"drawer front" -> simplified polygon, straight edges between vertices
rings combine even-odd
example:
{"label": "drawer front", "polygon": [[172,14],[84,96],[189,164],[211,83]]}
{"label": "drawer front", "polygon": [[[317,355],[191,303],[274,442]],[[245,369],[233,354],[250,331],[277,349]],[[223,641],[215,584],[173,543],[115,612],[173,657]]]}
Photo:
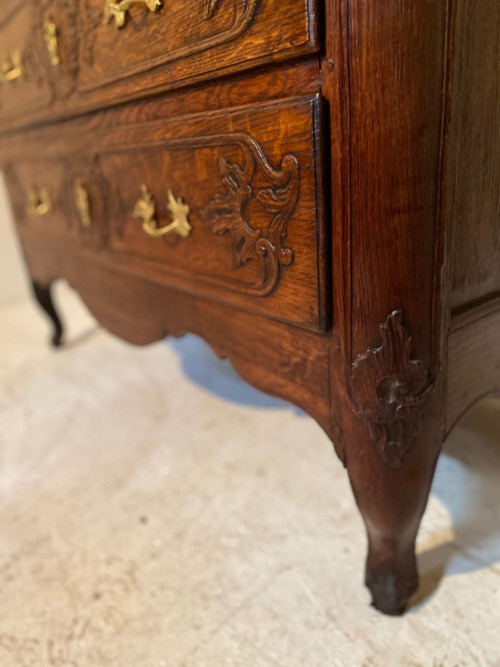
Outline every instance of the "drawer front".
{"label": "drawer front", "polygon": [[321,273],[322,210],[317,201],[317,185],[320,178],[320,155],[316,139],[320,133],[319,99],[308,98],[167,122],[147,124],[108,136],[109,146],[99,152],[99,167],[108,195],[109,248],[128,269],[141,270],[172,285],[319,330],[324,319]]}
{"label": "drawer front", "polygon": [[40,8],[27,0],[23,2],[7,2],[0,12],[0,118],[7,118],[20,111],[28,110],[32,111],[48,105],[52,98],[51,91],[44,66],[39,60],[40,50],[40,40],[37,34],[40,16]]}
{"label": "drawer front", "polygon": [[[321,196],[321,103],[318,95],[217,112],[129,125],[100,124],[98,113],[88,118],[88,131],[83,122],[67,123],[63,129],[47,128],[35,148],[44,158],[25,158],[7,166],[6,175],[21,233],[43,235],[48,239],[65,239],[72,244],[71,252],[97,253],[92,258],[125,273],[130,273],[195,294],[321,332],[326,327],[325,242]],[[70,130],[75,123],[80,130]]]}
{"label": "drawer front", "polygon": [[77,7],[68,5],[65,0],[8,0],[6,5],[0,9],[0,121],[14,120],[20,115],[36,115],[58,99],[62,100],[73,92],[76,86],[78,49],[74,46],[77,39]]}
{"label": "drawer front", "polygon": [[[230,69],[243,69],[256,62],[265,61],[314,50],[316,46],[314,11],[315,0],[167,0],[81,0],[80,88],[84,91],[91,91],[158,67],[152,85],[175,86],[181,81],[199,79]],[[127,92],[141,86],[140,77]]]}
{"label": "drawer front", "polygon": [[34,157],[28,160],[19,160],[5,165],[5,177],[17,224],[21,233],[36,234],[48,238],[69,239],[86,245],[103,246],[107,237],[106,218],[104,212],[105,194],[100,187],[100,179],[96,178],[97,168],[96,162],[81,155],[76,159],[65,156],[50,159]]}

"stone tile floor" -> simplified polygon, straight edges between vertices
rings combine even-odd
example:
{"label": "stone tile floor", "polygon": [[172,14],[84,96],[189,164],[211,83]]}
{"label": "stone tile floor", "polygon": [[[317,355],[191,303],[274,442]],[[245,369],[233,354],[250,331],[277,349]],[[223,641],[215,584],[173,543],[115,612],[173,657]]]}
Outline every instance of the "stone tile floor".
{"label": "stone tile floor", "polygon": [[422,587],[405,618],[383,617],[369,607],[369,597],[361,583],[366,538],[344,472],[323,432],[311,419],[292,406],[262,394],[240,381],[228,363],[219,361],[201,340],[192,337],[134,349],[98,328],[73,292],[61,283],[56,291],[69,327],[68,346],[56,353],[47,347],[48,324],[27,299],[0,308],[0,667],[393,667],[500,666],[500,401],[491,399],[476,406],[461,422],[445,444],[419,540]]}

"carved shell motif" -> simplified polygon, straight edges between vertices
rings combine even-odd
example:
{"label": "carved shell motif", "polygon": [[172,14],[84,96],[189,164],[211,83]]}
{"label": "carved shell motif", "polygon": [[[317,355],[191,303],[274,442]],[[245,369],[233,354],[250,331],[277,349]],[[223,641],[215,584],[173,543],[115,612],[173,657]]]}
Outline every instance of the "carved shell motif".
{"label": "carved shell motif", "polygon": [[366,418],[371,437],[379,455],[388,466],[397,468],[402,466],[406,454],[420,430],[420,416],[419,407],[429,395],[433,388],[428,372],[423,366],[422,362],[411,358],[412,342],[404,325],[402,311],[395,309],[381,326],[382,341],[379,347],[370,349],[358,357],[353,364],[351,381],[352,395],[359,413]]}

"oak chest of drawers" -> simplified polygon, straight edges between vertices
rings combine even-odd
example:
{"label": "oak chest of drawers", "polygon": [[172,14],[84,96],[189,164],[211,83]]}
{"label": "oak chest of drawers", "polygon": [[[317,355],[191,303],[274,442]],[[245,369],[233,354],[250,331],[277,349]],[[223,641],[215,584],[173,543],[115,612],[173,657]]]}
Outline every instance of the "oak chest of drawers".
{"label": "oak chest of drawers", "polygon": [[4,0],[0,9],[0,158],[35,296],[54,322],[54,344],[61,343],[62,326],[49,294],[54,279],[67,278],[102,324],[131,343],[144,344],[190,331],[204,337],[222,356],[228,356],[245,379],[304,408],[324,428],[346,468],[369,535],[366,581],[378,609],[401,614],[418,583],[414,543],[442,441],[460,415],[482,395],[500,391],[500,78],[500,12],[493,0],[375,0]]}

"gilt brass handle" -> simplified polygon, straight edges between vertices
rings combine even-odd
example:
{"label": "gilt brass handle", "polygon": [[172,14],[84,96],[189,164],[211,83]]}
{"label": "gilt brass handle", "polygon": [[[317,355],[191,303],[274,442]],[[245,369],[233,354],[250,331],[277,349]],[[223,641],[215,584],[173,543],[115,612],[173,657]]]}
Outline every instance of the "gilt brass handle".
{"label": "gilt brass handle", "polygon": [[22,63],[23,58],[22,51],[18,49],[14,49],[9,55],[7,60],[3,60],[0,65],[0,81],[12,82],[20,78],[24,75],[23,62]]}
{"label": "gilt brass handle", "polygon": [[89,195],[87,191],[81,184],[77,184],[74,189],[74,197],[75,205],[79,214],[81,222],[84,227],[90,227],[92,224]]}
{"label": "gilt brass handle", "polygon": [[53,207],[50,194],[47,188],[43,187],[38,189],[32,187],[28,192],[28,198],[27,211],[30,216],[35,217],[40,217],[45,215],[52,211]]}
{"label": "gilt brass handle", "polygon": [[127,14],[133,4],[142,4],[151,12],[155,12],[162,7],[162,0],[106,0],[104,10],[103,23],[108,24],[113,19],[115,20],[117,28],[122,28],[126,24]]}
{"label": "gilt brass handle", "polygon": [[57,67],[60,63],[59,46],[59,32],[57,27],[53,20],[49,17],[44,21],[43,30],[43,38],[49,52],[52,65]]}
{"label": "gilt brass handle", "polygon": [[176,198],[170,189],[167,193],[169,202],[166,208],[171,213],[173,220],[170,224],[160,228],[156,219],[156,206],[152,195],[145,184],[141,185],[142,196],[136,203],[133,215],[137,218],[142,219],[143,223],[142,227],[146,234],[154,238],[160,238],[171,233],[175,233],[183,238],[187,238],[193,229],[189,223],[188,218],[190,211],[190,207],[183,202],[181,198]]}

